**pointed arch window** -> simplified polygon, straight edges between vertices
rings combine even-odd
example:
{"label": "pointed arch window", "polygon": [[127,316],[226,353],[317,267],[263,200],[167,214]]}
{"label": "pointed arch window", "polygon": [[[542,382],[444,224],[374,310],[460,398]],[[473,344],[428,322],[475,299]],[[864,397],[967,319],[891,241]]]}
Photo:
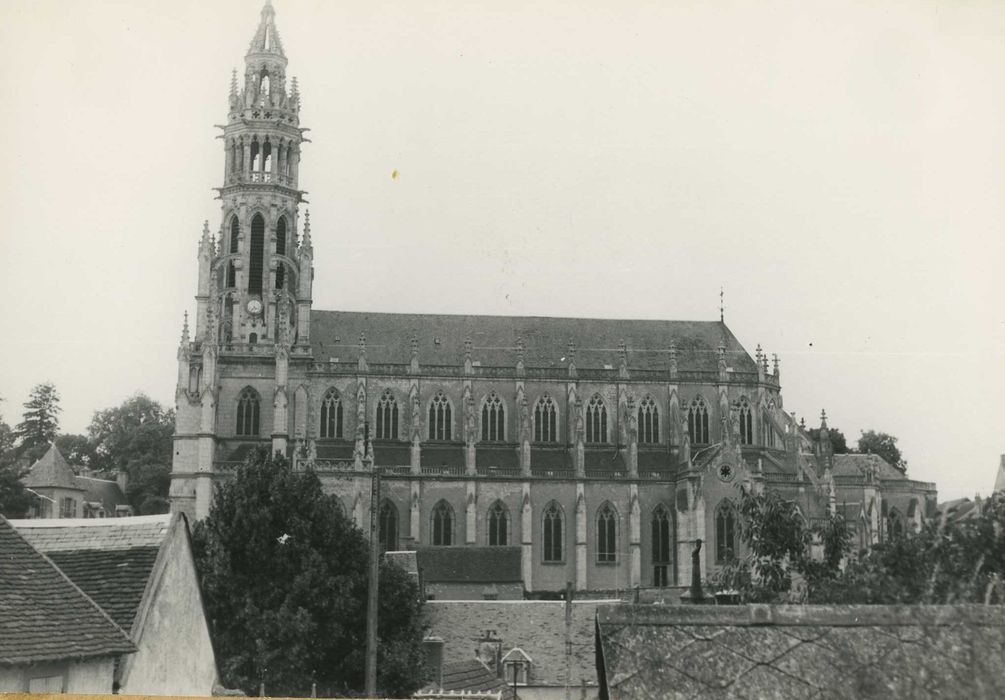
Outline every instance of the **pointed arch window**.
{"label": "pointed arch window", "polygon": [[749,445],[753,444],[752,411],[748,400],[745,397],[740,399],[739,414],[739,423],[740,441],[741,445]]}
{"label": "pointed arch window", "polygon": [[509,544],[509,519],[508,512],[502,501],[497,500],[490,508],[488,514],[488,544],[491,546],[505,546]]}
{"label": "pointed arch window", "polygon": [[716,548],[716,564],[724,564],[736,558],[739,548],[739,538],[738,519],[736,510],[731,501],[724,499],[719,505],[716,511],[715,522]]}
{"label": "pointed arch window", "polygon": [[504,426],[504,406],[499,396],[493,391],[482,406],[481,427],[482,425],[481,438],[483,442],[494,441],[501,441],[505,440]]}
{"label": "pointed arch window", "polygon": [[597,515],[597,564],[612,564],[617,562],[617,515],[613,507],[609,502],[604,502],[598,510]]}
{"label": "pointed arch window", "polygon": [[385,390],[377,404],[376,415],[376,439],[393,440],[398,438],[398,404],[391,390]]}
{"label": "pointed arch window", "polygon": [[451,406],[443,390],[437,392],[430,404],[429,411],[428,431],[430,440],[442,440],[447,441],[451,440]]}
{"label": "pointed arch window", "polygon": [[445,501],[441,499],[434,507],[432,513],[432,544],[435,546],[449,546],[453,544],[453,511],[449,504]]}
{"label": "pointed arch window", "polygon": [[689,407],[688,414],[688,425],[689,437],[692,444],[709,444],[709,423],[708,408],[704,399],[699,396],[692,401]]}
{"label": "pointed arch window", "polygon": [[594,394],[587,405],[586,414],[586,443],[607,443],[607,413],[605,404],[599,394]]}
{"label": "pointed arch window", "polygon": [[324,396],[322,400],[321,411],[320,437],[324,439],[341,439],[343,435],[343,405],[339,392],[332,387]]}
{"label": "pointed arch window", "polygon": [[653,512],[652,521],[652,550],[651,554],[653,574],[653,586],[664,587],[670,585],[670,577],[673,552],[673,523],[670,511],[661,503]]}
{"label": "pointed arch window", "polygon": [[260,399],[258,394],[254,389],[248,388],[241,392],[238,402],[236,434],[239,436],[258,436],[260,424]]}
{"label": "pointed arch window", "polygon": [[381,504],[379,512],[379,540],[382,552],[393,551],[398,551],[398,515],[396,507],[389,500],[384,499]]}
{"label": "pointed arch window", "polygon": [[659,419],[658,408],[651,396],[646,396],[640,404],[638,411],[638,438],[640,443],[647,444],[655,444],[659,443]]}
{"label": "pointed arch window", "polygon": [[547,563],[559,563],[563,561],[563,517],[562,510],[556,501],[550,501],[543,512],[543,561]]}
{"label": "pointed arch window", "polygon": [[232,215],[230,226],[229,249],[229,254],[235,254],[239,252],[239,221],[237,215]]}
{"label": "pointed arch window", "polygon": [[549,395],[546,394],[540,398],[535,406],[534,415],[534,442],[557,442],[557,412],[555,403]]}
{"label": "pointed arch window", "polygon": [[[278,255],[286,256],[287,232],[287,225],[285,216],[281,216],[277,222],[276,233],[276,251]],[[283,289],[285,284],[286,270],[285,264],[280,263],[276,270],[276,289]]]}
{"label": "pointed arch window", "polygon": [[905,532],[904,518],[897,508],[891,509],[887,518],[887,534],[890,541],[903,537]]}
{"label": "pointed arch window", "polygon": [[261,214],[256,214],[252,220],[251,228],[250,257],[248,280],[248,293],[254,295],[261,295],[263,282],[264,244],[265,221]]}

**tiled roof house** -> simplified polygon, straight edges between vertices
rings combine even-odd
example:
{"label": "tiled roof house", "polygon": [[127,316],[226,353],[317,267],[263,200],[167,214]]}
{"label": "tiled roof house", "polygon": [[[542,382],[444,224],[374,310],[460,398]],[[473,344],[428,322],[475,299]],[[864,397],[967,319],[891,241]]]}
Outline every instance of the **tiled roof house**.
{"label": "tiled roof house", "polygon": [[456,546],[452,547],[422,547],[417,552],[417,562],[425,594],[432,599],[445,600],[523,600],[523,589],[521,567],[521,548],[517,546]]}
{"label": "tiled roof house", "polygon": [[33,515],[42,518],[112,517],[133,514],[126,498],[121,484],[117,481],[77,475],[54,443],[47,452],[32,465],[28,473],[22,479],[22,483],[37,497]]}
{"label": "tiled roof house", "polygon": [[1005,698],[1005,615],[1000,606],[616,606],[602,606],[597,613],[597,668],[601,683],[601,699],[747,698]]}
{"label": "tiled roof house", "polygon": [[521,700],[557,698],[571,697],[588,699],[597,697],[597,681],[594,649],[595,617],[598,606],[612,601],[542,601],[534,600],[496,601],[433,601],[426,602],[425,611],[429,636],[442,644],[441,658],[445,675],[452,664],[476,660],[488,667],[494,675],[510,685],[516,672],[518,696]]}
{"label": "tiled roof house", "polygon": [[94,600],[130,637],[139,650],[116,667],[115,679],[122,694],[211,695],[218,675],[193,557],[186,519],[179,514],[110,519],[71,519],[10,521],[24,538],[53,561],[69,579]]}
{"label": "tiled roof house", "polygon": [[136,651],[136,647],[119,625],[48,558],[29,544],[6,519],[0,516],[0,692],[111,693],[113,689],[113,671],[117,660]]}

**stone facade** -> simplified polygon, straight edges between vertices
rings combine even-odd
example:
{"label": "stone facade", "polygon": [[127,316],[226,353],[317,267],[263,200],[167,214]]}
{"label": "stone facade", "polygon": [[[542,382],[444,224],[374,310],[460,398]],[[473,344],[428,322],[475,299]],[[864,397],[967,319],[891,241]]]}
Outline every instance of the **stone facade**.
{"label": "stone facade", "polygon": [[883,537],[888,518],[918,521],[934,506],[934,485],[911,481],[892,468],[834,458],[826,434],[818,444],[783,406],[779,361],[757,349],[752,357],[721,320],[700,322],[355,313],[312,309],[313,245],[309,215],[297,218],[302,196],[296,172],[303,138],[296,81],[287,87],[285,54],[268,4],[247,54],[243,89],[233,80],[224,135],[225,165],[220,232],[214,236],[205,225],[198,249],[199,277],[195,331],[185,322],[178,354],[177,415],[171,495],[173,509],[201,519],[207,515],[213,488],[254,446],[265,445],[304,466],[311,464],[357,524],[369,522],[371,464],[382,472],[381,537],[388,550],[431,545],[520,545],[524,588],[529,591],[560,590],[570,580],[579,591],[688,584],[694,540],[704,540],[701,563],[704,576],[738,548],[735,515],[729,510],[741,484],[753,489],[773,488],[796,500],[809,521],[842,507],[868,544]]}

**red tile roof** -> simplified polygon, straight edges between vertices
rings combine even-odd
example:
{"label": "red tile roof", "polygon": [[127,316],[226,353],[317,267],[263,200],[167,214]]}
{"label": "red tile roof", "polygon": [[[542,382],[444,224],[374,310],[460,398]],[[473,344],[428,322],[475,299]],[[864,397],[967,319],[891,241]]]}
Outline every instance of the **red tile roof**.
{"label": "red tile roof", "polygon": [[7,665],[113,656],[135,652],[136,648],[124,632],[109,616],[46,557],[31,545],[0,515],[0,665]]}

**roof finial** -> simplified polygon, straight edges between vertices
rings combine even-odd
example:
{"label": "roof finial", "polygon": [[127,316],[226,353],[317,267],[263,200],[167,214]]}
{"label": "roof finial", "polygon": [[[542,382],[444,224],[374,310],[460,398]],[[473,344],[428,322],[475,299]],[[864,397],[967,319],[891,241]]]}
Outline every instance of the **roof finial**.
{"label": "roof finial", "polygon": [[232,75],[230,87],[230,97],[237,97],[238,92],[237,70],[236,67],[232,69]]}
{"label": "roof finial", "polygon": [[187,310],[184,313],[183,327],[182,332],[182,336],[181,340],[183,344],[187,344],[190,339],[190,334],[188,313]]}
{"label": "roof finial", "polygon": [[720,322],[724,322],[724,289],[722,285],[720,287]]}
{"label": "roof finial", "polygon": [[826,421],[827,417],[825,409],[821,409],[821,426],[822,430],[827,428],[827,423]]}
{"label": "roof finial", "polygon": [[309,209],[305,210],[304,229],[304,245],[311,245],[311,235],[310,214]]}

